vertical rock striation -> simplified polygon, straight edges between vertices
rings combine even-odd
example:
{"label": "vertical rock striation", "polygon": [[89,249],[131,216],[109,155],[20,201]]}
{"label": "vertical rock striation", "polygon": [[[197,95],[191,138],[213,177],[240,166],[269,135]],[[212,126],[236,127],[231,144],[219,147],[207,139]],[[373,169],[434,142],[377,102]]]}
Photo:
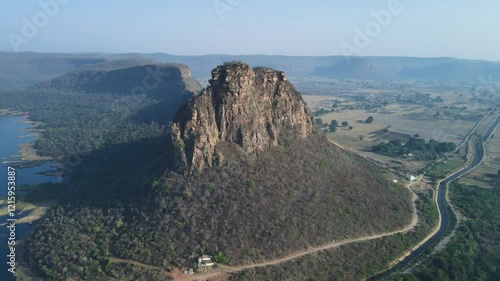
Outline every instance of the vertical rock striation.
{"label": "vertical rock striation", "polygon": [[210,86],[198,96],[189,101],[187,105],[179,111],[176,120],[171,126],[171,136],[174,148],[174,161],[176,170],[181,173],[197,171],[213,166],[223,160],[224,156],[217,150],[217,146],[220,142],[237,144],[248,154],[259,154],[278,144],[278,139],[281,131],[285,128],[295,133],[297,137],[306,138],[312,132],[313,124],[313,117],[301,96],[287,80],[285,73],[266,68],[252,68],[245,64],[239,63],[220,65],[212,71],[212,78],[209,82]]}

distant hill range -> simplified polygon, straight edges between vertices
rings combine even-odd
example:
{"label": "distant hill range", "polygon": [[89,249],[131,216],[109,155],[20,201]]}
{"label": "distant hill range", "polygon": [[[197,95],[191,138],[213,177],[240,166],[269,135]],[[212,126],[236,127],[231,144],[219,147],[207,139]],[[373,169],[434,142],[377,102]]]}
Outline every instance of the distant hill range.
{"label": "distant hill range", "polygon": [[215,55],[195,56],[179,56],[164,54],[150,54],[145,56],[156,60],[183,63],[189,65],[195,77],[201,77],[210,71],[213,67],[226,61],[239,60],[244,61],[252,66],[261,66],[285,70],[290,77],[311,77],[318,76],[351,79],[376,80],[386,79],[405,80],[432,80],[477,82],[480,77],[492,77],[493,81],[500,82],[500,62],[476,61],[451,58],[426,58],[404,57],[358,57],[330,56],[314,57],[250,55],[244,56]]}
{"label": "distant hill range", "polygon": [[22,53],[0,53],[0,88],[7,89],[24,87],[48,80],[76,70],[84,66],[108,61],[130,59],[149,59],[161,62],[187,64],[191,69],[193,76],[199,78],[206,77],[214,67],[228,61],[239,60],[244,61],[254,67],[260,66],[281,69],[287,72],[290,77],[324,77],[371,80],[429,80],[477,82],[480,76],[488,80],[490,76],[493,82],[500,82],[500,62],[466,60],[453,58],[379,57],[311,56],[246,55],[220,55],[180,56],[161,53],[147,54],[130,53],[120,54],[51,54],[26,52]]}
{"label": "distant hill range", "polygon": [[27,52],[19,53],[4,53],[0,52],[0,89],[7,89],[23,88],[43,81],[48,80],[75,70],[84,65],[100,63],[107,60],[101,55],[83,55],[61,54],[47,54]]}

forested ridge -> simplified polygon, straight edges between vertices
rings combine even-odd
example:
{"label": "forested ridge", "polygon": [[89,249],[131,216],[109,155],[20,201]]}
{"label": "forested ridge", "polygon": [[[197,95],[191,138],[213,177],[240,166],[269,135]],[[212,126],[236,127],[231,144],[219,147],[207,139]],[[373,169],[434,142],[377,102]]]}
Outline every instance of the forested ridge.
{"label": "forested ridge", "polygon": [[[96,79],[96,74],[90,74],[85,71],[77,71],[24,90],[14,91],[0,90],[0,108],[9,109],[28,113],[32,121],[43,122],[37,129],[43,130],[43,136],[35,142],[35,147],[39,154],[56,158],[68,157],[74,154],[88,153],[95,149],[105,146],[130,142],[141,139],[157,137],[166,133],[166,126],[174,117],[176,112],[188,99],[194,95],[199,86],[192,78],[184,79],[177,67],[169,64],[158,64],[148,65],[140,59],[132,68],[133,61],[126,60],[103,63],[85,69],[99,69],[99,77],[113,77],[115,85],[120,79],[127,81],[126,88],[122,85],[115,91],[108,91],[110,81],[103,79]],[[159,80],[157,88],[149,90],[133,91],[134,87],[143,87],[143,78],[149,73],[145,69],[149,67],[151,72],[159,67],[166,79]]]}
{"label": "forested ridge", "polygon": [[[0,90],[0,108],[28,113],[30,120],[40,122],[36,129],[41,131],[42,135],[34,144],[39,154],[52,157],[64,165],[64,171],[71,180],[65,183],[62,193],[49,192],[50,196],[36,192],[28,195],[25,199],[35,201],[40,199],[58,197],[62,205],[54,209],[54,214],[49,214],[34,231],[32,238],[41,232],[44,236],[36,243],[41,243],[47,239],[55,239],[53,243],[66,236],[65,232],[74,233],[80,230],[67,223],[65,219],[74,219],[79,216],[75,215],[81,208],[92,222],[86,221],[85,229],[102,219],[108,222],[114,219],[113,213],[107,211],[118,205],[123,206],[142,194],[143,183],[155,177],[156,172],[164,172],[166,165],[168,123],[172,120],[181,102],[193,95],[193,81],[184,82],[181,78],[173,83],[165,78],[161,96],[154,92],[139,93],[128,90],[121,92],[109,93],[104,91],[94,92],[64,88],[38,86],[23,90]],[[98,248],[90,253],[85,243],[78,244],[81,236],[76,236],[71,244],[56,249],[52,249],[50,253],[34,251],[28,252],[31,257],[42,253],[54,258],[58,269],[47,267],[37,261],[32,265],[50,280],[60,280],[60,275],[56,274],[59,269],[71,276],[87,276],[88,280],[94,280],[93,266],[97,263],[99,268],[104,266],[102,256],[95,260],[101,246],[105,249],[105,245],[100,243]],[[119,276],[114,280],[155,280],[152,276],[161,279],[161,274],[123,264],[110,264],[105,268],[116,270]],[[65,253],[77,253],[84,262],[84,272],[75,267],[71,256]],[[55,222],[49,219],[57,213],[64,209],[65,218]],[[113,67],[123,67],[122,63],[113,61]],[[142,85],[142,78],[135,81],[138,86]],[[113,280],[111,272],[105,280]],[[110,67],[106,64],[101,64],[100,69]],[[106,235],[114,233],[107,226],[104,230],[110,230]],[[50,228],[44,228],[45,223],[50,223]],[[46,190],[51,186],[42,186]],[[190,88],[185,85],[191,83]]]}

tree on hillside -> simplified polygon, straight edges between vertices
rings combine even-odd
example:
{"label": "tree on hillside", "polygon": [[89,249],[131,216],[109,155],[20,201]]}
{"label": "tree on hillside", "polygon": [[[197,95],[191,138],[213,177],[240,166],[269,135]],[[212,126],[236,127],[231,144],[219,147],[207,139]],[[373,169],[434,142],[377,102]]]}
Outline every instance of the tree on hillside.
{"label": "tree on hillside", "polygon": [[320,118],[316,118],[315,121],[316,125],[321,126],[323,123],[322,119]]}
{"label": "tree on hillside", "polygon": [[341,123],[343,127],[347,127],[348,126],[348,122],[346,121],[344,121]]}
{"label": "tree on hillside", "polygon": [[366,120],[365,123],[369,124],[373,123],[374,119],[373,116],[369,116]]}

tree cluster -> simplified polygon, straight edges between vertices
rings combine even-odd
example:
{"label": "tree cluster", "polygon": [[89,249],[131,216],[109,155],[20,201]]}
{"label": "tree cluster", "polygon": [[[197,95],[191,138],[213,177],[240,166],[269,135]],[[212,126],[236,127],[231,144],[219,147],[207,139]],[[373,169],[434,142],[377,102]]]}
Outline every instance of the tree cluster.
{"label": "tree cluster", "polygon": [[412,154],[414,159],[424,160],[435,159],[438,157],[442,157],[446,153],[452,152],[456,150],[456,144],[452,142],[441,142],[431,139],[427,142],[421,138],[410,137],[407,141],[397,140],[393,140],[386,143],[384,142],[380,144],[373,146],[372,149],[373,152],[394,157],[400,157],[405,155]]}

